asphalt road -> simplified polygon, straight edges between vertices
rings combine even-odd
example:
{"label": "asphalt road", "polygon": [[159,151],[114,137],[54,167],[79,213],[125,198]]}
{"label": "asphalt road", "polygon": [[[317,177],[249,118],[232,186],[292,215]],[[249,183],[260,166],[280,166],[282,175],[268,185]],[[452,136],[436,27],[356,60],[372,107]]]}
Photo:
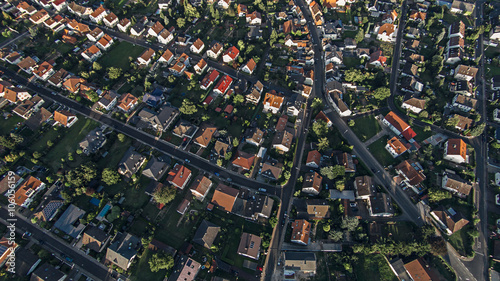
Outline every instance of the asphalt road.
{"label": "asphalt road", "polygon": [[73,100],[67,98],[61,95],[52,95],[50,90],[43,88],[28,82],[25,78],[20,76],[4,67],[0,67],[2,71],[18,83],[27,86],[30,90],[39,94],[45,98],[53,100],[72,109],[74,111],[87,117],[109,126],[117,131],[127,135],[132,138],[152,147],[194,167],[212,174],[219,173],[221,179],[226,181],[229,177],[231,183],[237,185],[255,189],[264,188],[267,190],[267,194],[273,196],[279,196],[281,192],[281,187],[262,183],[231,171],[227,170],[212,163],[205,159],[191,153],[179,149],[174,145],[147,133],[139,130],[127,124],[121,122],[99,112],[94,111]]}
{"label": "asphalt road", "polygon": [[[53,236],[50,232],[41,229],[22,218],[17,215],[15,223],[16,229],[22,230],[22,232],[27,231],[32,233],[31,239],[35,239],[38,241],[44,241],[44,247],[51,249],[53,253],[60,257],[60,253],[63,253],[73,259],[73,263],[78,266],[83,268],[92,275],[102,280],[116,280],[112,276],[112,272],[107,270],[109,269],[91,257],[88,256],[64,242],[62,242],[55,238]],[[0,217],[5,220],[12,219],[6,209],[0,207]]]}

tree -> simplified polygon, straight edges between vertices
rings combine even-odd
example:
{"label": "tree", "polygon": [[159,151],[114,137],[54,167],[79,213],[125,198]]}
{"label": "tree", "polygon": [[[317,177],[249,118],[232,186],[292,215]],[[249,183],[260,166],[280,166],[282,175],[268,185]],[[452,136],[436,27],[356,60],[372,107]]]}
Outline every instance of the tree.
{"label": "tree", "polygon": [[449,118],[446,122],[446,126],[453,127],[453,128],[458,125],[458,124],[460,120],[457,115],[452,116],[454,117]]}
{"label": "tree", "polygon": [[173,267],[174,263],[174,260],[171,255],[168,255],[162,252],[158,252],[160,253],[154,253],[151,257],[148,262],[149,263],[150,269],[153,272],[157,272],[161,270],[169,270]]}
{"label": "tree", "polygon": [[188,99],[184,99],[180,108],[179,107],[179,111],[183,114],[187,115],[191,115],[197,112],[197,110],[196,105],[195,105]]}
{"label": "tree", "polygon": [[441,237],[439,236],[429,237],[429,242],[431,250],[431,253],[436,256],[441,256],[446,254],[447,253],[447,249],[445,240]]}
{"label": "tree", "polygon": [[222,166],[223,162],[223,160],[219,158],[219,160],[218,158],[216,163],[218,166]]}
{"label": "tree", "polygon": [[94,69],[92,70],[98,71],[102,69],[102,66],[97,62],[93,62],[92,68]]}
{"label": "tree", "polygon": [[119,182],[120,180],[120,176],[116,170],[108,168],[105,168],[102,173],[102,181],[108,185],[108,186],[113,185]]}
{"label": "tree", "polygon": [[350,119],[348,123],[349,128],[350,127],[354,127],[355,125],[355,121],[352,119]]}
{"label": "tree", "polygon": [[80,187],[84,186],[94,179],[97,175],[97,171],[94,163],[90,162],[87,162],[74,169],[67,172],[65,176],[67,183],[75,187]]}
{"label": "tree", "polygon": [[345,217],[344,219],[343,217],[341,224],[341,228],[346,229],[349,231],[354,231],[357,227],[359,225],[359,221],[358,218],[354,217]]}
{"label": "tree", "polygon": [[343,240],[343,232],[338,230],[331,230],[329,233],[330,238],[334,241],[336,242],[341,240],[342,238]]}
{"label": "tree", "polygon": [[312,104],[312,108],[315,109],[319,109],[323,108],[323,102],[319,97],[318,99],[317,97],[313,99]]}
{"label": "tree", "polygon": [[357,42],[355,43],[359,43],[363,41],[365,36],[365,34],[363,28],[359,28],[357,33],[354,39]]}
{"label": "tree", "polygon": [[120,207],[115,205],[111,210],[111,211],[106,217],[106,219],[110,222],[112,222],[120,217],[121,210]]}
{"label": "tree", "polygon": [[325,137],[320,139],[319,138],[318,149],[318,150],[322,151],[328,148],[329,146],[329,140]]}
{"label": "tree", "polygon": [[125,138],[125,135],[121,133],[120,132],[117,136],[117,137],[120,142],[124,142]]}
{"label": "tree", "polygon": [[233,100],[235,104],[240,104],[244,102],[245,100],[244,96],[239,94],[238,94],[236,95],[235,95]]}
{"label": "tree", "polygon": [[153,197],[156,202],[160,204],[167,204],[171,202],[175,197],[176,193],[176,191],[173,187],[167,186],[163,186],[161,187],[156,189],[153,194]]}
{"label": "tree", "polygon": [[447,191],[442,190],[438,189],[430,189],[428,193],[429,195],[429,201],[432,202],[438,202],[442,200],[449,199],[452,197],[450,193]]}
{"label": "tree", "polygon": [[378,100],[383,100],[389,97],[390,97],[391,94],[389,88],[385,87],[380,87],[382,88],[378,88],[374,91],[373,92],[373,97]]}
{"label": "tree", "polygon": [[320,171],[321,175],[328,177],[331,181],[339,176],[344,176],[345,174],[345,167],[341,165],[338,165],[334,166],[329,166],[321,168]]}
{"label": "tree", "polygon": [[313,131],[316,135],[318,138],[323,136],[327,133],[328,129],[327,124],[324,120],[316,120],[318,121],[314,122],[312,127]]}
{"label": "tree", "polygon": [[232,143],[233,147],[237,147],[239,145],[239,141],[238,138],[233,138],[233,139]]}
{"label": "tree", "polygon": [[230,160],[232,156],[232,152],[226,152],[225,156],[224,157],[225,160]]}
{"label": "tree", "polygon": [[473,136],[478,136],[482,134],[486,126],[486,123],[482,123],[478,125],[471,130],[470,135]]}
{"label": "tree", "polygon": [[361,82],[365,80],[366,79],[365,75],[360,71],[362,70],[354,69],[350,69],[346,71],[345,74],[344,80],[348,82]]}
{"label": "tree", "polygon": [[496,142],[494,142],[491,144],[492,148],[496,149],[500,149],[500,143]]}
{"label": "tree", "polygon": [[177,19],[177,24],[179,28],[181,28],[185,26],[186,20],[183,18],[181,17]]}
{"label": "tree", "polygon": [[419,117],[425,119],[427,119],[429,115],[427,111],[424,110],[420,112]]}
{"label": "tree", "polygon": [[36,26],[33,26],[29,27],[29,32],[31,37],[36,37],[38,33],[38,27]]}
{"label": "tree", "polygon": [[332,227],[328,224],[324,224],[323,227],[323,231],[325,232],[329,232],[331,228]]}
{"label": "tree", "polygon": [[122,76],[122,69],[117,67],[112,67],[108,68],[108,77],[113,80],[117,79]]}
{"label": "tree", "polygon": [[446,34],[446,29],[444,28],[443,27],[441,31],[436,37],[435,45],[437,46],[439,44]]}

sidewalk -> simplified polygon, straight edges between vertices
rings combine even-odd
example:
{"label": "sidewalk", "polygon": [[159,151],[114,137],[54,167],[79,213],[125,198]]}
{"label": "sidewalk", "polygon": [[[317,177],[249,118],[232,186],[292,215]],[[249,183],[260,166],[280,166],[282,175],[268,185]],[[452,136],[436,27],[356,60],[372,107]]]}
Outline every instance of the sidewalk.
{"label": "sidewalk", "polygon": [[381,131],[371,138],[365,142],[364,143],[365,146],[367,147],[376,141],[383,136],[389,134],[386,127],[382,127],[382,131]]}

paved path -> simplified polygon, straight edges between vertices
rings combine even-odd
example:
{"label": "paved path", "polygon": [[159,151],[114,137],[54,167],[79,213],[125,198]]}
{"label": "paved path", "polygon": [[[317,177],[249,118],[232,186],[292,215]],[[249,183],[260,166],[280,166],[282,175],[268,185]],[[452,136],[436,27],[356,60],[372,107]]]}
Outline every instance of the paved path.
{"label": "paved path", "polygon": [[383,136],[389,134],[388,129],[387,131],[386,127],[382,127],[382,130],[379,132],[374,136],[368,140],[364,142],[364,145],[367,147],[376,141]]}

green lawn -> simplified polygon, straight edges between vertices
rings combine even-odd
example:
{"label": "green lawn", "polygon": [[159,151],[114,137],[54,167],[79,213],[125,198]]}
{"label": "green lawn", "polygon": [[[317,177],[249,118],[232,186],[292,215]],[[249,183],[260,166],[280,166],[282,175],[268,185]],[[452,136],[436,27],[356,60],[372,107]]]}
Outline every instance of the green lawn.
{"label": "green lawn", "polygon": [[132,62],[136,60],[136,58],[142,54],[145,49],[143,47],[134,45],[130,43],[121,41],[115,44],[115,46],[104,56],[98,61],[103,67],[107,68],[112,66],[120,68],[124,71],[127,71],[130,67],[130,62],[131,64],[130,58],[132,58]]}
{"label": "green lawn", "polygon": [[469,226],[465,226],[460,230],[451,235],[448,239],[450,243],[458,253],[464,256],[468,256],[468,255],[472,254],[472,250],[471,239],[467,232],[468,232],[469,228]]}
{"label": "green lawn", "polygon": [[44,159],[44,162],[49,163],[50,167],[55,170],[59,169],[60,159],[67,157],[69,152],[74,153],[78,147],[78,143],[87,135],[87,133],[98,126],[97,122],[90,119],[86,119],[80,116],[80,118],[73,126],[63,133],[65,135],[47,154]]}
{"label": "green lawn", "polygon": [[364,117],[353,120],[355,121],[355,125],[351,128],[358,138],[363,142],[367,141],[369,139],[374,136],[379,132],[381,131],[381,128],[378,122],[373,115],[369,115]]}
{"label": "green lawn", "polygon": [[23,122],[24,120],[23,118],[17,115],[13,114],[14,115],[6,120],[4,119],[0,121],[0,130],[1,134],[5,135],[10,133],[10,131],[16,127],[18,122]]}
{"label": "green lawn", "polygon": [[398,223],[390,224],[384,224],[382,232],[384,237],[390,237],[396,241],[407,241],[409,242],[414,240],[413,234],[415,233],[415,230],[413,226],[410,222],[396,222]]}
{"label": "green lawn", "polygon": [[486,79],[490,79],[492,77],[496,75],[500,75],[500,67],[496,66],[492,64],[487,64],[485,68],[486,68]]}
{"label": "green lawn", "polygon": [[470,19],[471,18],[464,15],[456,14],[452,13],[448,10],[444,13],[443,18],[443,20],[448,23],[450,24],[457,21],[462,20],[466,26],[472,26],[473,25]]}
{"label": "green lawn", "polygon": [[348,69],[350,68],[357,67],[361,64],[361,60],[355,57],[346,57],[343,59],[343,63]]}
{"label": "green lawn", "polygon": [[392,271],[384,257],[380,254],[373,254],[371,255],[360,255],[358,262],[354,266],[355,269],[354,272],[358,280],[387,281],[397,281],[398,279]]}
{"label": "green lawn", "polygon": [[[138,182],[129,186],[124,190],[125,194],[125,200],[122,206],[126,209],[131,211],[136,210],[143,207],[150,197],[144,192],[149,183],[150,183],[151,179],[141,175]],[[139,174],[136,175],[139,176]]]}
{"label": "green lawn", "polygon": [[111,148],[110,146],[107,150],[108,154],[103,158],[97,162],[97,164],[100,168],[104,169],[105,168],[111,168],[113,169],[117,167],[121,159],[125,153],[129,148],[131,145],[131,140],[129,137],[125,137],[125,138],[124,142],[120,142],[120,141],[116,139],[112,143]]}
{"label": "green lawn", "polygon": [[63,55],[63,56],[69,52],[74,49],[74,46],[61,42],[56,45],[56,47],[57,51]]}
{"label": "green lawn", "polygon": [[37,141],[30,145],[30,146],[31,151],[37,151],[41,152],[47,149],[47,141],[52,140],[50,141],[54,141],[58,136],[60,131],[54,129],[58,127],[52,127],[54,128],[49,128]]}
{"label": "green lawn", "polygon": [[393,165],[397,163],[396,159],[392,157],[392,156],[385,148],[385,147],[387,143],[387,139],[386,137],[382,137],[373,143],[368,147],[373,156],[377,159],[379,163],[385,167],[391,165]]}
{"label": "green lawn", "polygon": [[431,267],[436,268],[443,277],[447,280],[451,281],[455,281],[456,279],[456,275],[452,268],[448,265],[446,263],[441,257],[437,257],[433,255],[429,255],[430,259],[429,264],[430,262]]}
{"label": "green lawn", "polygon": [[417,135],[416,136],[414,139],[418,142],[421,142],[430,137],[434,134],[432,130],[430,131],[425,132],[422,127],[415,125],[411,127]]}
{"label": "green lawn", "polygon": [[136,264],[132,267],[131,272],[131,280],[134,281],[142,280],[155,281],[155,280],[160,281],[164,279],[167,273],[167,270],[161,270],[157,272],[151,272],[150,267],[148,261],[151,256],[152,256],[153,252],[148,249],[146,249]]}

